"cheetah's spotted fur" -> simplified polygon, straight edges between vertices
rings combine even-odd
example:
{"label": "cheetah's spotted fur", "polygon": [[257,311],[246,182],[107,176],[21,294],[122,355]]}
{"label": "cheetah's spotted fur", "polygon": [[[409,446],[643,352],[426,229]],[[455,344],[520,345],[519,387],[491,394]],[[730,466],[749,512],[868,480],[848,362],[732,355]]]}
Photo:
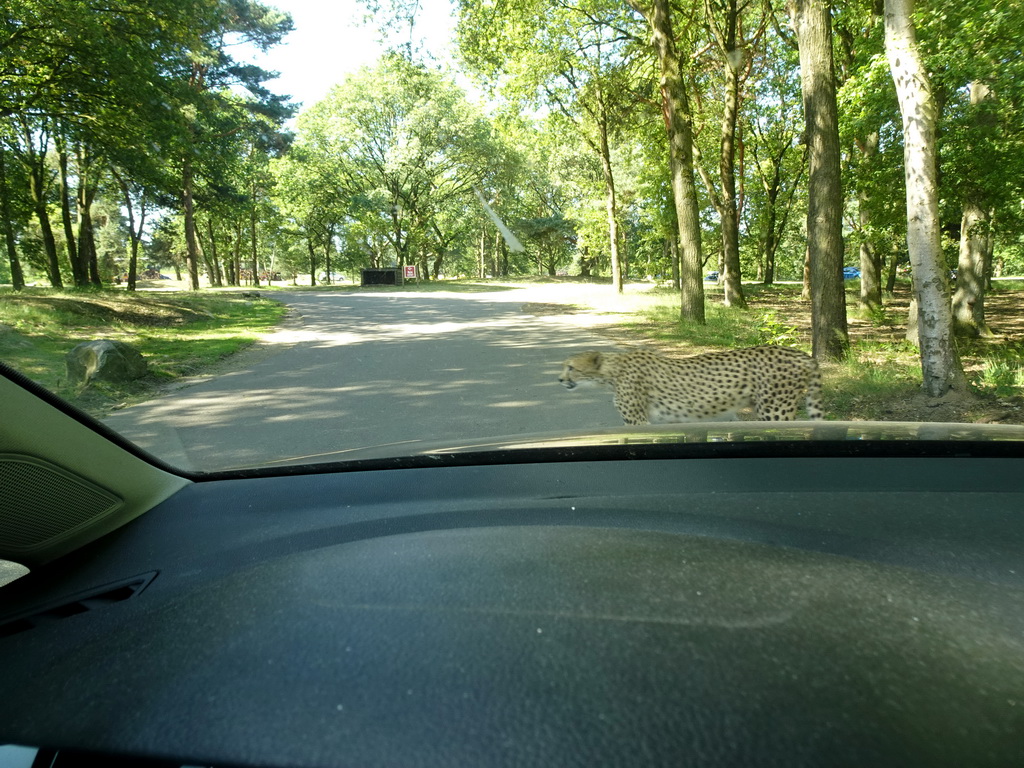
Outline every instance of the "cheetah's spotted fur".
{"label": "cheetah's spotted fur", "polygon": [[625,423],[632,425],[736,419],[738,410],[753,406],[757,420],[788,421],[796,419],[802,402],[810,419],[821,419],[821,377],[816,361],[805,353],[782,346],[759,346],[698,355],[681,359],[673,359],[642,349],[617,354],[589,351],[567,359],[559,382],[569,390],[582,383],[608,384],[613,388],[615,404]]}

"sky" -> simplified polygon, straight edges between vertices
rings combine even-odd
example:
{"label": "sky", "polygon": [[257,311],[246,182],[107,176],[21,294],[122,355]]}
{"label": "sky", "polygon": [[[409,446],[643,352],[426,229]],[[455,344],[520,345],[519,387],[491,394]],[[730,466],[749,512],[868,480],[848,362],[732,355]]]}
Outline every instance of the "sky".
{"label": "sky", "polygon": [[[266,84],[276,93],[288,94],[306,107],[322,99],[333,85],[343,80],[345,75],[365,65],[373,65],[385,48],[379,41],[381,35],[372,19],[367,19],[365,7],[357,0],[264,0],[266,4],[292,14],[294,29],[281,43],[266,54],[256,54],[253,62],[266,69],[280,72],[280,77]],[[423,11],[418,17],[413,35],[414,41],[423,40],[431,54],[443,61],[447,58],[454,25],[450,0],[419,0]],[[395,39],[405,43],[410,37],[408,27],[395,29]]]}

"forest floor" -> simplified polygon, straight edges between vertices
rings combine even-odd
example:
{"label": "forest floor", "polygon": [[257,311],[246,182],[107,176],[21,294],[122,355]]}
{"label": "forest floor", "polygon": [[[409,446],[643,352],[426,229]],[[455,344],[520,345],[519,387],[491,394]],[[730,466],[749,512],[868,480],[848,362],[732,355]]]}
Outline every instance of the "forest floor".
{"label": "forest floor", "polygon": [[[984,339],[958,340],[958,350],[970,384],[969,392],[952,393],[938,399],[922,394],[919,350],[905,338],[910,296],[910,284],[899,284],[892,296],[886,296],[882,312],[871,318],[857,316],[857,283],[847,283],[850,348],[848,360],[822,364],[827,418],[851,420],[1024,424],[1024,281],[999,281],[986,297],[986,315],[993,335]],[[643,301],[620,301],[618,308],[590,305],[585,294],[574,294],[567,285],[567,301],[579,301],[573,305],[526,305],[525,309],[538,314],[603,312],[615,314],[615,322],[594,326],[594,332],[624,346],[652,346],[671,355],[691,355],[723,348],[780,342],[810,351],[811,303],[800,298],[800,285],[788,284],[766,287],[750,284],[744,286],[748,307],[747,311],[721,307],[721,288],[706,283],[708,325],[695,329],[678,323],[678,296],[668,288],[651,290]]]}
{"label": "forest floor", "polygon": [[[132,296],[122,292],[70,293],[30,290],[22,294],[0,293],[0,358],[88,410],[100,412],[153,395],[175,381],[213,369],[272,329],[284,314],[284,307],[273,299],[275,289],[301,290],[294,286],[263,288],[255,301],[238,291],[192,293],[159,283],[158,290]],[[994,336],[957,342],[971,390],[936,399],[922,395],[919,352],[905,337],[910,285],[899,284],[893,296],[886,297],[882,311],[870,318],[857,317],[857,283],[846,284],[851,351],[846,361],[822,364],[826,418],[842,420],[1003,423],[1024,424],[1024,280],[997,281],[986,299],[986,314]],[[503,292],[532,286],[540,290],[524,293],[523,312],[553,316],[552,321],[583,325],[618,346],[648,345],[677,356],[764,343],[781,343],[810,351],[810,303],[801,299],[799,284],[744,285],[748,310],[723,307],[720,287],[706,282],[707,325],[680,324],[678,292],[648,283],[629,283],[623,295],[615,295],[608,281],[585,281],[578,278],[529,278],[512,281],[474,280],[431,282],[401,287],[397,291]],[[151,376],[144,382],[124,388],[94,386],[84,391],[70,389],[64,381],[64,354],[72,343],[97,337],[116,338],[137,344],[151,362]],[[367,290],[348,285],[314,288],[318,290]],[[369,290],[396,291],[383,285]]]}

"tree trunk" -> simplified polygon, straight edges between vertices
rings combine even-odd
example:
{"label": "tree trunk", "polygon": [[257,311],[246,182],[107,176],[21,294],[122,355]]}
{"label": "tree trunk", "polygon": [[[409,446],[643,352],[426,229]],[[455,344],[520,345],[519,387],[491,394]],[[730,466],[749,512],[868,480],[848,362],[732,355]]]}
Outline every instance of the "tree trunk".
{"label": "tree trunk", "polygon": [[98,257],[92,217],[92,207],[99,188],[98,170],[92,162],[84,144],[78,142],[75,153],[78,179],[76,194],[77,222],[78,227],[77,238],[78,259],[89,284],[98,287],[103,286],[99,271]]}
{"label": "tree trunk", "polygon": [[131,197],[130,188],[127,182],[115,168],[112,173],[122,192],[124,203],[124,208],[128,216],[130,245],[129,264],[127,287],[127,291],[132,292],[136,291],[137,285],[138,263],[139,246],[141,241],[146,215],[145,202],[140,203],[138,226],[136,225],[135,208]]}
{"label": "tree trunk", "polygon": [[30,193],[34,210],[40,226],[42,239],[47,261],[47,269],[48,277],[53,288],[62,289],[63,285],[56,244],[52,229],[45,195],[44,168],[39,166],[38,171],[33,168],[29,173]]}
{"label": "tree trunk", "polygon": [[311,277],[311,286],[315,286],[316,282],[315,273],[317,265],[317,257],[312,237],[306,236],[306,242],[308,251]]}
{"label": "tree trunk", "polygon": [[[882,268],[881,257],[872,235],[872,198],[865,184],[857,191],[858,203],[858,223],[860,228],[861,242],[859,250],[860,284],[859,307],[862,314],[869,317],[881,310],[882,304],[882,291],[881,276]],[[879,143],[879,132],[872,131],[861,138],[857,143],[862,164],[869,165],[877,158]]]}
{"label": "tree trunk", "polygon": [[972,201],[966,201],[963,206],[956,286],[952,300],[954,330],[957,336],[973,337],[993,335],[986,322],[984,307],[988,267],[991,263],[990,239],[991,213]]}
{"label": "tree trunk", "polygon": [[917,46],[916,35],[912,22],[913,0],[885,0],[885,47],[901,110],[904,140],[904,158],[907,201],[907,243],[912,267],[913,291],[918,311],[918,331],[924,392],[931,397],[939,397],[951,390],[966,392],[966,379],[953,339],[952,313],[940,242],[935,131],[937,112],[930,86]]}
{"label": "tree trunk", "polygon": [[216,237],[212,216],[207,216],[207,228],[209,247],[208,247],[209,257],[207,261],[210,278],[214,287],[223,287],[223,278],[218,253]]}
{"label": "tree trunk", "polygon": [[59,174],[59,197],[61,216],[65,239],[65,245],[72,274],[73,283],[77,287],[87,287],[89,283],[87,267],[80,258],[73,226],[68,179],[68,155],[63,141],[58,139],[57,144],[58,148],[57,155]]}
{"label": "tree trunk", "polygon": [[619,248],[619,237],[618,216],[615,184],[608,138],[607,118],[603,101],[599,95],[598,107],[599,111],[597,122],[599,134],[599,149],[605,186],[605,199],[608,227],[613,285],[618,294],[623,292],[623,273]]}
{"label": "tree trunk", "polygon": [[325,252],[325,262],[326,278],[327,284],[333,283],[332,271],[333,273],[331,257],[333,250],[333,245],[334,225],[329,225],[325,233],[325,240],[324,244]]}
{"label": "tree trunk", "polygon": [[671,21],[671,8],[668,0],[654,0],[649,7],[641,6],[637,0],[630,0],[631,6],[646,18],[652,30],[651,40],[659,61],[663,115],[668,136],[670,175],[678,223],[681,253],[680,278],[681,307],[680,315],[682,322],[705,324],[704,290],[702,277],[703,259],[697,195],[694,175],[692,117]]}
{"label": "tree trunk", "polygon": [[[257,224],[257,212],[254,205],[250,211],[250,261],[252,273],[253,286],[259,287],[260,281],[258,270],[258,247]],[[328,261],[328,270],[330,269]]]}
{"label": "tree trunk", "polygon": [[235,235],[229,227],[225,232],[225,256],[223,260],[224,272],[224,278],[228,286],[239,286],[238,272],[236,260],[234,257],[234,241]]}
{"label": "tree trunk", "polygon": [[[241,218],[235,220],[235,226],[234,237],[232,243],[232,260],[235,277],[234,285],[241,286],[243,278],[243,270],[241,254],[243,243],[243,223]],[[312,284],[315,285],[315,279]]]}
{"label": "tree trunk", "polygon": [[0,145],[0,226],[3,226],[5,243],[11,274],[13,291],[22,291],[25,287],[24,274],[17,251],[14,227],[14,221],[11,214],[6,175],[6,150]]}
{"label": "tree trunk", "polygon": [[186,263],[189,287],[190,290],[199,290],[199,264],[202,258],[200,246],[196,233],[196,226],[193,196],[194,181],[191,161],[187,156],[183,162],[182,181],[182,196],[186,245]]}
{"label": "tree trunk", "polygon": [[724,276],[724,305],[745,308],[747,304],[743,293],[739,246],[739,230],[735,166],[737,122],[740,102],[740,86],[739,69],[742,63],[742,50],[736,48],[736,30],[738,15],[735,0],[730,3],[725,49],[725,103],[721,128],[720,159],[721,201],[719,209],[721,224]]}
{"label": "tree trunk", "polygon": [[844,357],[849,347],[843,277],[843,197],[840,174],[840,145],[829,3],[825,0],[788,0],[787,7],[798,39],[801,82],[809,159],[807,230],[810,288],[812,307],[812,347],[815,358],[836,360]]}
{"label": "tree trunk", "polygon": [[78,224],[78,240],[79,256],[88,271],[90,283],[98,288],[102,285],[98,262],[98,251],[96,245],[93,221],[91,213],[94,200],[98,190],[94,183],[90,181],[86,186],[80,186],[78,192],[79,219]]}
{"label": "tree trunk", "polygon": [[484,279],[486,272],[486,244],[487,242],[486,229],[481,230],[480,242],[478,252],[478,265],[477,275],[478,279]]}
{"label": "tree trunk", "polygon": [[[969,198],[963,201],[957,279],[952,299],[954,330],[957,336],[974,337],[992,335],[985,318],[984,301],[988,283],[992,256],[991,249],[992,212],[977,199]],[[975,80],[970,87],[970,103],[977,108],[991,97],[991,90],[984,84]],[[980,134],[991,136],[994,132],[991,117],[979,112],[975,122]]]}
{"label": "tree trunk", "polygon": [[589,248],[585,245],[581,250],[579,261],[580,273],[580,277],[589,278],[592,276],[593,259],[590,258],[589,253]]}
{"label": "tree trunk", "polygon": [[761,236],[761,254],[763,261],[763,274],[760,276],[766,286],[774,283],[777,251],[783,240],[791,211],[793,207],[796,192],[806,164],[807,156],[804,152],[797,176],[791,180],[789,193],[786,201],[780,201],[783,189],[783,173],[785,158],[792,145],[787,141],[771,157],[771,178],[767,178],[763,173],[759,173],[767,201],[767,221]]}
{"label": "tree trunk", "polygon": [[897,278],[900,254],[900,250],[896,243],[890,245],[890,252],[887,266],[885,291],[889,296],[893,295]]}
{"label": "tree trunk", "polygon": [[802,284],[801,299],[805,301],[810,301],[812,296],[811,287],[811,267],[810,250],[809,246],[805,249],[805,253],[803,265]]}
{"label": "tree trunk", "polygon": [[[20,118],[19,123],[24,149],[18,158],[24,167],[28,177],[30,198],[33,211],[39,223],[46,262],[47,275],[53,288],[60,289],[64,287],[60,269],[59,258],[49,216],[47,198],[48,176],[46,165],[46,158],[48,151],[48,134],[45,128],[34,131],[25,118]],[[38,149],[34,142],[35,137],[39,138],[40,144]]]}
{"label": "tree trunk", "polygon": [[767,200],[767,221],[765,225],[761,240],[762,259],[763,267],[762,281],[764,285],[773,285],[775,278],[775,270],[776,254],[778,247],[778,237],[775,230],[778,225],[778,199],[781,188],[781,167],[783,154],[781,153],[773,159],[773,168],[772,179],[764,184]]}

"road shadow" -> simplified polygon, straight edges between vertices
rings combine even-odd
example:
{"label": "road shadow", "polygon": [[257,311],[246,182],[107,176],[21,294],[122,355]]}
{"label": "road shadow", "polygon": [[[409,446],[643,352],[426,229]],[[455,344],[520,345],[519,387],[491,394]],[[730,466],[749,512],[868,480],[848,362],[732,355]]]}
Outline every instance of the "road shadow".
{"label": "road shadow", "polygon": [[556,383],[564,359],[582,347],[609,348],[609,342],[588,332],[585,324],[602,320],[523,312],[523,296],[486,294],[363,292],[302,292],[281,297],[292,308],[290,320],[268,336],[241,365],[166,396],[113,414],[106,422],[148,450],[185,468],[208,470],[264,464],[306,456],[312,460],[373,446],[394,445],[398,454],[417,441],[457,441],[541,432],[612,427],[621,423],[607,391],[568,392]]}

